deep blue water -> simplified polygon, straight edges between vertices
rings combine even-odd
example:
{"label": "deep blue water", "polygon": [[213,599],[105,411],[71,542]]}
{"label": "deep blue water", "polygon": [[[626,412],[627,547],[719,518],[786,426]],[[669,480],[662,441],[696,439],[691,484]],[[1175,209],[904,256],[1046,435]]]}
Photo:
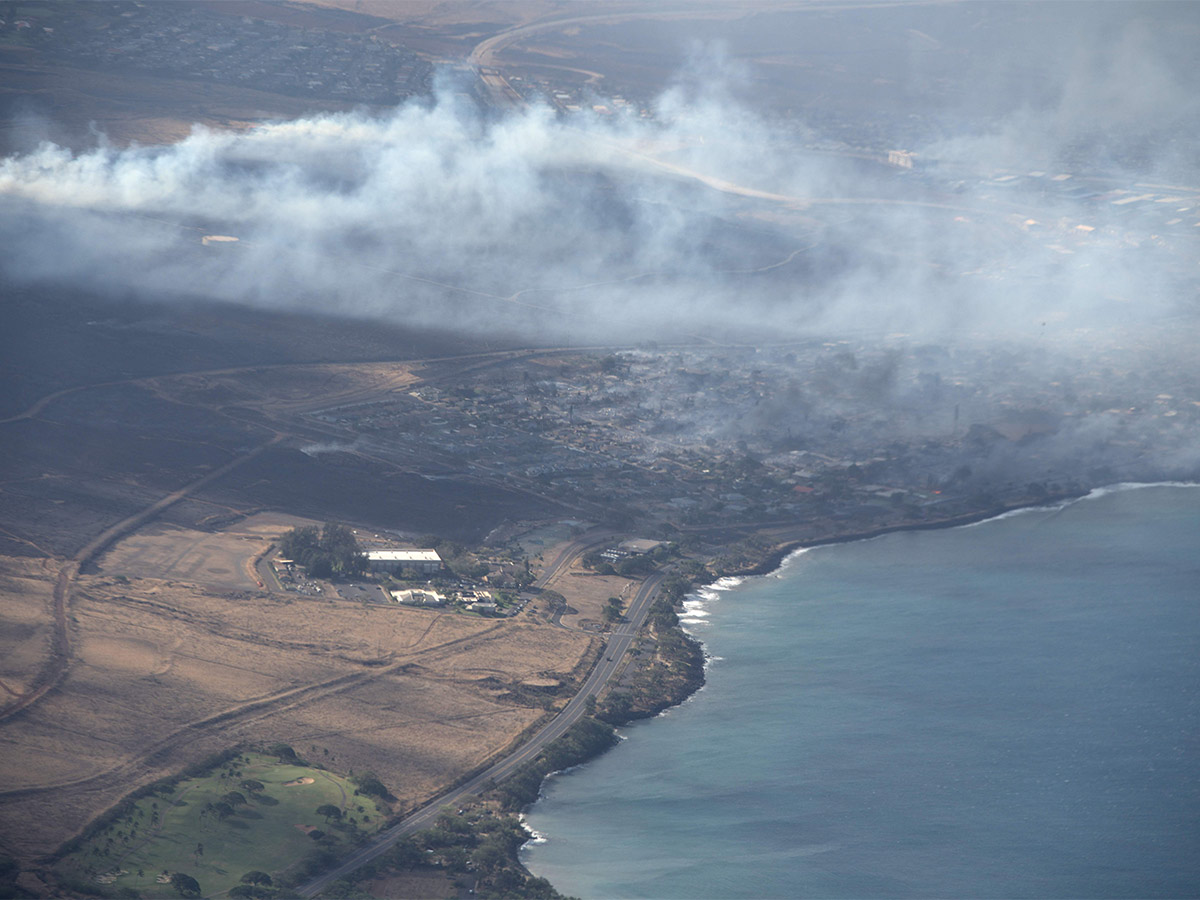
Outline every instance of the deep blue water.
{"label": "deep blue water", "polygon": [[817,548],[795,556],[777,574],[703,592],[686,618],[713,657],[706,687],[682,707],[624,730],[628,740],[595,762],[552,778],[527,820],[547,840],[526,847],[525,862],[564,892],[586,898],[881,897],[1175,897],[1200,895],[1200,488],[1155,487],[1105,492],[1057,510],[1034,510],[954,530],[903,533],[853,544]]}

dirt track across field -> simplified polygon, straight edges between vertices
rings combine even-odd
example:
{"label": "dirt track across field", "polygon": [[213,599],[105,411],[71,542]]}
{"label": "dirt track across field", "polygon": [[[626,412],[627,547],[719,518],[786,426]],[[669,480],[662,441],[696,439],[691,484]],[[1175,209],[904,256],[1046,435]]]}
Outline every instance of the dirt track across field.
{"label": "dirt track across field", "polygon": [[[97,497],[120,491],[126,513],[93,533],[68,559],[0,557],[1,700],[9,701],[0,722],[0,767],[9,773],[0,810],[0,849],[26,861],[47,853],[133,789],[235,743],[285,741],[306,757],[346,769],[375,771],[408,809],[508,748],[571,693],[594,658],[597,639],[526,619],[500,621],[260,590],[253,562],[282,531],[313,519],[255,509],[239,499],[270,483],[295,494],[305,488],[278,459],[309,458],[283,447],[320,438],[324,425],[304,415],[313,410],[371,401],[412,384],[412,365],[262,367],[155,378],[56,393],[10,419],[5,428],[55,429],[56,441],[85,426],[114,442],[110,457],[66,457],[73,469],[57,474],[52,452],[39,461],[42,474],[21,488],[50,510],[59,483],[94,485]],[[162,410],[182,469],[159,473],[165,457],[130,455],[138,436],[118,426],[106,403]],[[40,517],[13,523],[15,535],[36,545]],[[139,508],[127,510],[132,497],[147,498]],[[524,683],[544,686],[532,698]],[[487,353],[469,364],[488,364]]]}
{"label": "dirt track across field", "polygon": [[[0,814],[0,831],[9,850],[27,858],[48,852],[133,788],[236,742],[284,740],[310,759],[378,773],[406,806],[415,804],[508,746],[545,714],[541,706],[512,700],[510,692],[525,681],[551,678],[569,686],[580,679],[594,639],[544,625],[463,617],[429,611],[318,600],[280,600],[255,592],[217,593],[199,586],[134,577],[120,583],[102,575],[79,575],[74,613],[74,663],[57,688],[0,725],[0,766],[11,774]],[[13,575],[20,561],[0,560]]]}

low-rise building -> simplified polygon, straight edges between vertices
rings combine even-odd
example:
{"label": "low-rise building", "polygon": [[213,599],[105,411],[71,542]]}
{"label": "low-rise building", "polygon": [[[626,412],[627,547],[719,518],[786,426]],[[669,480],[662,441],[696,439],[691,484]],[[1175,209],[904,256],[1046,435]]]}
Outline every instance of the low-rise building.
{"label": "low-rise building", "polygon": [[400,549],[380,549],[365,552],[369,572],[385,572],[391,574],[414,575],[431,575],[439,573],[444,566],[438,553],[434,550]]}
{"label": "low-rise building", "polygon": [[403,590],[392,591],[391,595],[396,602],[407,605],[433,607],[440,607],[446,604],[446,598],[434,591],[415,589]]}
{"label": "low-rise building", "polygon": [[644,539],[631,539],[622,542],[618,545],[618,549],[629,554],[640,555],[649,553],[666,543],[658,540]]}

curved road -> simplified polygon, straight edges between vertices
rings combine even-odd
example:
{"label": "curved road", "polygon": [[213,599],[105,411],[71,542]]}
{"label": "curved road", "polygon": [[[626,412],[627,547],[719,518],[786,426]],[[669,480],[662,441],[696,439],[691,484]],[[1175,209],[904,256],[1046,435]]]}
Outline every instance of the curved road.
{"label": "curved road", "polygon": [[552,581],[556,579],[567,566],[583,553],[595,547],[602,546],[610,542],[617,532],[609,530],[587,532],[569,543],[546,565],[541,576],[533,582],[533,586],[539,588],[546,588]]}
{"label": "curved road", "polygon": [[[88,543],[60,568],[53,594],[54,627],[51,638],[51,652],[45,663],[28,688],[12,702],[0,710],[0,722],[34,704],[59,684],[67,672],[72,660],[72,652],[68,622],[72,590],[83,567],[120,539],[132,533],[171,506],[251,460],[284,438],[283,433],[276,433],[272,438],[196,480],[176,490],[142,510],[114,524]],[[46,398],[46,402],[69,391],[64,391]],[[44,404],[40,402],[33,409],[38,409]]]}
{"label": "curved road", "polygon": [[510,776],[520,767],[534,759],[550,743],[560,737],[585,714],[589,699],[597,694],[614,675],[646,618],[652,601],[667,572],[661,569],[645,580],[631,603],[625,621],[612,633],[602,656],[574,698],[560,712],[517,751],[479,773],[462,785],[440,796],[394,825],[383,830],[368,844],[335,869],[307,883],[297,893],[310,899],[336,881],[383,854],[400,839],[414,832],[431,826],[444,806],[455,805],[468,796],[475,795]]}

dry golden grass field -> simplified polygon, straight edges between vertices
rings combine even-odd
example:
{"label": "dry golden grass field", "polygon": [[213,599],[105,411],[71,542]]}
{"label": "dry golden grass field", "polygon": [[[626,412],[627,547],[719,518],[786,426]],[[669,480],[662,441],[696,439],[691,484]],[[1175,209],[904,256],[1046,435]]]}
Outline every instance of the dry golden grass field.
{"label": "dry golden grass field", "polygon": [[47,559],[0,557],[0,646],[0,703],[19,695],[28,688],[35,673],[50,650],[52,624],[50,611],[54,583],[58,568]]}
{"label": "dry golden grass field", "polygon": [[[504,749],[545,713],[513,692],[526,681],[571,683],[589,659],[593,638],[532,622],[488,620],[438,612],[246,591],[231,593],[210,585],[126,575],[126,583],[104,574],[80,577],[72,613],[72,649],[74,658],[65,681],[32,707],[0,723],[0,768],[6,773],[0,827],[7,845],[28,859],[51,851],[135,787],[175,771],[206,754],[245,741],[285,741],[307,756],[344,770],[375,770],[405,807],[419,802]],[[50,579],[37,571],[40,561],[3,559],[4,684],[19,691],[23,674],[45,653]],[[153,538],[165,547],[173,536],[201,561],[238,560],[230,550],[213,541],[214,556],[202,560],[192,533],[166,530]],[[245,541],[247,559],[259,546]]]}
{"label": "dry golden grass field", "polygon": [[158,578],[169,581],[200,582],[210,586],[244,590],[257,588],[259,580],[251,570],[250,564],[257,552],[265,550],[280,533],[296,526],[319,524],[307,519],[275,513],[261,513],[238,523],[233,530],[214,533],[190,529],[163,522],[151,523],[123,540],[105,555],[102,561],[102,571],[114,576]]}
{"label": "dry golden grass field", "polygon": [[154,392],[173,401],[199,406],[234,406],[278,413],[290,413],[381,398],[391,391],[403,390],[418,380],[411,363],[359,363],[361,364],[262,367],[169,376],[147,380],[143,383]]}
{"label": "dry golden grass field", "polygon": [[569,611],[561,617],[561,622],[568,627],[590,629],[603,627],[602,613],[609,597],[618,597],[625,605],[637,589],[639,582],[613,575],[606,576],[596,575],[576,563],[549,586],[567,597]]}

